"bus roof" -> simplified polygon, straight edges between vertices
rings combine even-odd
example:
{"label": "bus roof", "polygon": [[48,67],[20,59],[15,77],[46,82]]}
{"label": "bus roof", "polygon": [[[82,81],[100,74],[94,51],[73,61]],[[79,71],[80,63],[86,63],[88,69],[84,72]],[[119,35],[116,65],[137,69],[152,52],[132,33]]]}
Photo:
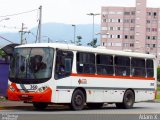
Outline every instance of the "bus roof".
{"label": "bus roof", "polygon": [[156,58],[155,55],[141,53],[133,52],[128,52],[116,50],[113,50],[107,49],[104,47],[93,48],[89,47],[82,46],[78,46],[71,44],[54,43],[53,43],[32,43],[34,44],[30,44],[20,45],[14,48],[18,48],[33,47],[48,47],[62,49],[75,51],[90,52],[97,53],[106,54],[113,55],[126,56],[135,57],[142,58],[146,58],[155,59]]}

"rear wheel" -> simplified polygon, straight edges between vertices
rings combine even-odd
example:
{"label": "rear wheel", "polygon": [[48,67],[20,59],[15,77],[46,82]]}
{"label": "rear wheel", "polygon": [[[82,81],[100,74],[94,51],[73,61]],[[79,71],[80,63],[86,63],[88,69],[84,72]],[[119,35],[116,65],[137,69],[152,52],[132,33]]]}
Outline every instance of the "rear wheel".
{"label": "rear wheel", "polygon": [[132,108],[135,101],[135,96],[133,91],[131,90],[127,90],[124,95],[123,100],[123,102],[121,103],[116,103],[116,107],[119,108],[124,109],[128,109]]}
{"label": "rear wheel", "polygon": [[77,110],[82,110],[84,108],[85,102],[85,97],[84,93],[80,90],[79,89],[75,91],[74,92],[72,96],[71,104],[70,105],[72,109]]}
{"label": "rear wheel", "polygon": [[34,106],[36,110],[44,110],[46,107],[47,109],[48,103],[38,102],[34,102],[33,105]]}
{"label": "rear wheel", "polygon": [[104,103],[87,103],[87,105],[89,108],[98,109],[102,108]]}

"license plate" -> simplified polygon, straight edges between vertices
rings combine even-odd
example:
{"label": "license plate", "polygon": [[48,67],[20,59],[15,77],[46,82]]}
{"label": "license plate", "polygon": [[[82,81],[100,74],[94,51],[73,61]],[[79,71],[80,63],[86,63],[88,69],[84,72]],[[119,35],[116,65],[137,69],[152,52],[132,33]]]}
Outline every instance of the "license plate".
{"label": "license plate", "polygon": [[29,96],[25,94],[22,95],[23,98],[27,98]]}

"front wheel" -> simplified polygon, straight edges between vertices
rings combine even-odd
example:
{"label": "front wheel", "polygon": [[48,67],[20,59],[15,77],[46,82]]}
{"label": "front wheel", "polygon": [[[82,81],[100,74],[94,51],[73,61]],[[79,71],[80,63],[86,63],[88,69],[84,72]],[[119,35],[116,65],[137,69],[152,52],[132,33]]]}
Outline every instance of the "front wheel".
{"label": "front wheel", "polygon": [[36,110],[44,110],[46,107],[47,109],[48,103],[38,102],[34,102],[33,105],[34,106]]}
{"label": "front wheel", "polygon": [[128,109],[132,108],[135,101],[135,96],[133,91],[131,90],[127,90],[124,95],[123,100],[123,102],[121,103],[116,103],[116,106],[117,108]]}
{"label": "front wheel", "polygon": [[84,108],[85,102],[85,97],[84,93],[80,90],[76,90],[76,92],[75,90],[72,96],[71,105],[70,105],[73,110],[82,110]]}

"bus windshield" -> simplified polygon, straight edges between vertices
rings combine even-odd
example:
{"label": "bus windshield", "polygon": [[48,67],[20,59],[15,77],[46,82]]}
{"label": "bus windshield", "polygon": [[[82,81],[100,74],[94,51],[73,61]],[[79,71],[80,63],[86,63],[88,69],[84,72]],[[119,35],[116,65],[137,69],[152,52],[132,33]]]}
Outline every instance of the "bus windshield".
{"label": "bus windshield", "polygon": [[11,61],[10,68],[9,77],[10,81],[17,83],[29,84],[40,83],[47,81],[51,76],[52,74],[53,59],[54,53],[54,49],[50,48],[16,48],[14,52],[14,53],[13,57]]}

